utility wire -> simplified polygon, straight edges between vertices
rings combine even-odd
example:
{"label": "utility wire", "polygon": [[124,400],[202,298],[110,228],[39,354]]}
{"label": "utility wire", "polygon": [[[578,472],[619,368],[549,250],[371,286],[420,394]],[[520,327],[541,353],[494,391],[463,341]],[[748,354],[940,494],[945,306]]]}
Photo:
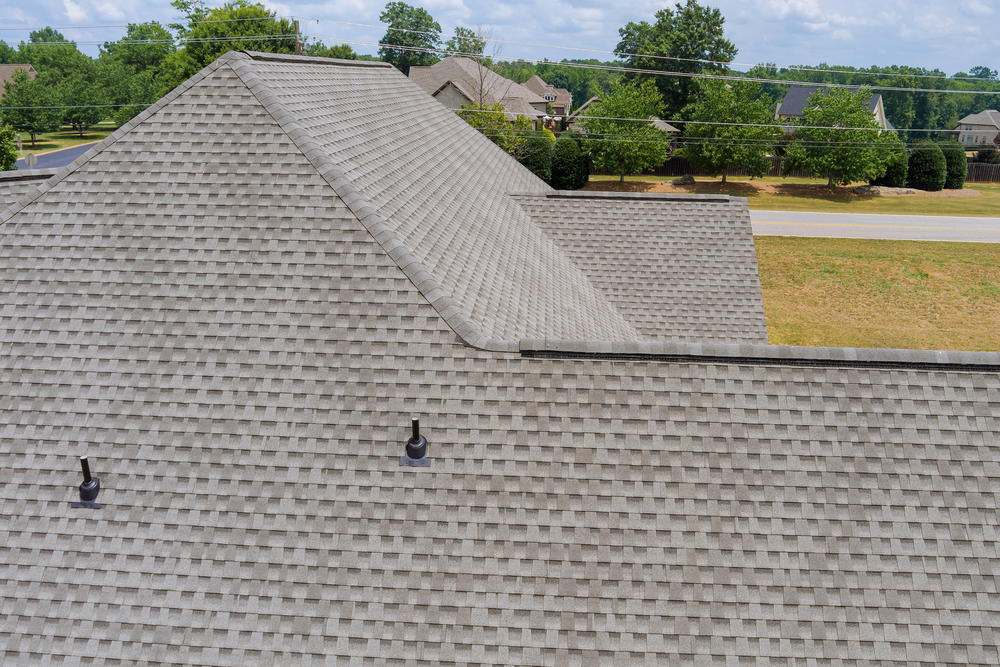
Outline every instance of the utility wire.
{"label": "utility wire", "polygon": [[[981,77],[951,77],[944,75],[848,70],[842,70],[830,68],[815,68],[800,66],[782,66],[759,63],[755,64],[637,53],[621,52],[563,46],[531,42],[524,42],[483,37],[483,41],[488,43],[503,44],[611,55],[617,58],[641,58],[715,65],[729,67],[733,65],[750,68],[781,69],[793,71],[828,73],[863,76],[896,76],[976,82],[974,81],[998,82],[994,79]],[[389,26],[307,17],[299,17],[299,21],[310,21],[321,22],[414,34],[429,35],[439,39],[444,35],[438,32],[414,30]],[[210,19],[188,22],[188,25],[267,20],[271,17],[252,17],[231,19]],[[101,26],[72,26],[52,28],[58,30],[117,28],[128,28],[128,25],[110,24]],[[99,45],[105,42],[84,42],[39,42],[34,44],[66,45],[76,43],[88,45]],[[0,31],[30,31],[30,28],[0,28]],[[547,60],[535,60],[553,65],[563,65],[566,63]],[[287,17],[275,17],[273,19],[294,20],[294,16]],[[116,43],[147,43],[143,41],[131,42],[122,40]],[[379,45],[400,48],[398,45]],[[782,80],[786,83],[795,82]],[[154,41],[148,43],[159,43]]]}

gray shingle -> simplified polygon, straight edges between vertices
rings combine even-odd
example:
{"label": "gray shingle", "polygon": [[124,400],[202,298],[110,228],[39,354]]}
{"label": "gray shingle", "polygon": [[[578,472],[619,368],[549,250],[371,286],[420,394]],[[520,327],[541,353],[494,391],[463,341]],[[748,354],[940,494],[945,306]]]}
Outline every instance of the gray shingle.
{"label": "gray shingle", "polygon": [[[0,446],[0,646],[4,664],[522,664],[825,663],[845,665],[996,664],[998,516],[1000,378],[988,356],[901,356],[888,368],[792,366],[824,351],[705,344],[702,357],[542,358],[466,346],[330,183],[325,161],[304,152],[237,73],[240,63],[267,63],[232,54],[47,186],[32,202],[4,214],[0,249]],[[102,484],[100,511],[72,509],[79,478],[75,456],[89,453]],[[434,465],[423,470],[398,466],[412,414],[419,414]],[[334,78],[364,66],[312,64]],[[646,341],[647,350],[695,350],[694,345]],[[288,59],[289,76],[302,77],[309,61]],[[916,368],[951,359],[962,359],[969,367]],[[856,361],[859,351],[839,350],[826,357]]]}

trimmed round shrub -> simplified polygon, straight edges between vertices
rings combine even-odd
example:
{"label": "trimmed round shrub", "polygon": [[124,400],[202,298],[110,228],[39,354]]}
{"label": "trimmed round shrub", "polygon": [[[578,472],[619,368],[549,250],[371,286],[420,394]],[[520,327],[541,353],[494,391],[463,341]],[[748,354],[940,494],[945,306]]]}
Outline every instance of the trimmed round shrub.
{"label": "trimmed round shrub", "polygon": [[569,136],[563,135],[558,138],[553,147],[551,166],[552,177],[550,185],[554,188],[560,190],[573,190],[579,188],[579,172],[581,168],[580,150],[576,141]]}
{"label": "trimmed round shrub", "polygon": [[886,171],[884,175],[876,179],[870,180],[870,184],[876,186],[900,188],[905,187],[907,183],[908,165],[908,155],[905,149],[891,151],[886,161]]}
{"label": "trimmed round shrub", "polygon": [[518,161],[546,183],[550,183],[552,178],[551,165],[553,143],[544,136],[533,136],[527,139],[523,157]]}
{"label": "trimmed round shrub", "polygon": [[914,188],[927,191],[939,191],[943,189],[947,176],[947,164],[943,153],[937,144],[925,143],[917,146],[910,154],[908,162],[908,175],[907,186]]}
{"label": "trimmed round shrub", "polygon": [[946,161],[946,180],[944,186],[945,189],[962,189],[964,185],[968,171],[968,163],[964,148],[956,142],[945,142],[940,145]]}

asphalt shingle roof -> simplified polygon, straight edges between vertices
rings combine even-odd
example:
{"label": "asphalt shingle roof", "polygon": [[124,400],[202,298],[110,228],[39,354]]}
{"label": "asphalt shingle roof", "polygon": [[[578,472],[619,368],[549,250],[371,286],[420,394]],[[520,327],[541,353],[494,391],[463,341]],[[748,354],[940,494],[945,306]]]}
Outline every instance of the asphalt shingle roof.
{"label": "asphalt shingle roof", "polygon": [[[380,81],[416,113],[399,73],[343,63],[285,58],[286,71],[260,56],[226,56],[41,187],[38,197],[0,213],[0,446],[0,651],[4,664],[220,665],[805,663],[854,665],[997,664],[998,491],[1000,487],[1000,354],[816,349],[653,341],[522,340],[515,350],[488,350],[463,342],[408,258],[405,221],[379,219],[395,199],[363,201],[365,161],[331,138],[353,103],[330,102],[322,120],[281,115],[325,78]],[[420,415],[433,463],[428,469],[398,465],[411,415]],[[102,485],[100,510],[73,509],[81,454],[88,454]],[[412,150],[455,133],[442,108],[440,135],[413,135]],[[724,218],[738,201],[705,209]],[[553,254],[570,242],[565,230],[552,242]],[[390,131],[370,137],[391,150]],[[484,158],[468,169],[501,169]],[[456,212],[454,225],[473,224]]]}
{"label": "asphalt shingle roof", "polygon": [[502,76],[471,59],[460,57],[447,57],[429,67],[412,67],[408,77],[420,86],[426,93],[433,95],[447,82],[453,82],[472,102],[478,102],[481,95],[486,105],[502,103],[508,112],[527,116],[531,118],[544,115],[544,110],[538,111],[531,104],[544,104],[545,100],[539,95],[524,86]]}
{"label": "asphalt shingle roof", "polygon": [[5,171],[0,171],[0,210],[3,210],[22,198],[33,192],[37,186],[54,176],[57,170],[53,169],[35,169],[23,171],[19,170]]}
{"label": "asphalt shingle roof", "polygon": [[[824,88],[803,86],[792,86],[787,93],[778,110],[778,114],[782,116],[800,116],[804,114],[804,109],[809,97],[818,91],[825,95],[828,89]],[[873,93],[868,103],[870,111],[874,112],[881,97],[879,93]],[[860,88],[849,88],[850,92],[857,93]]]}

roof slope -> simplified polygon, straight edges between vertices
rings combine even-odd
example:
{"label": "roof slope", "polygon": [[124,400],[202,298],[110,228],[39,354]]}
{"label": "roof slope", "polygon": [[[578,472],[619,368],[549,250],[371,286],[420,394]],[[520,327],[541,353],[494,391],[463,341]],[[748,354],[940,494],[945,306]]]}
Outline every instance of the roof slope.
{"label": "roof slope", "polygon": [[767,343],[767,332],[750,220],[745,202],[724,196],[623,195],[593,192],[561,192],[515,197],[547,235],[562,247],[576,264],[647,341]]}
{"label": "roof slope", "polygon": [[56,169],[34,169],[25,171],[18,170],[6,171],[0,171],[0,211],[2,211],[17,201],[34,192],[36,187],[55,175]]}
{"label": "roof slope", "polygon": [[[821,364],[822,350],[802,352],[806,368],[750,356],[674,358],[540,357],[465,346],[373,229],[319,154],[303,154],[301,131],[273,114],[227,59],[214,66],[60,176],[32,204],[5,213],[0,251],[0,429],[0,646],[5,664],[226,665],[287,664],[678,664],[682,663],[997,664],[998,594],[1000,355],[921,354],[927,369],[869,353],[882,368]],[[430,468],[401,468],[398,459],[411,415],[420,415],[433,462]],[[75,509],[78,456],[87,453],[102,484],[100,511]]]}
{"label": "roof slope", "polygon": [[974,114],[965,117],[959,121],[959,125],[966,124],[987,125],[991,125],[1000,129],[1000,111],[990,109]]}
{"label": "roof slope", "polygon": [[548,192],[550,188],[450,111],[445,111],[419,87],[391,68],[337,67],[335,76],[311,63],[278,58],[243,61],[240,72],[251,70],[266,93],[336,167],[453,298],[483,335],[491,339],[514,340],[537,336],[615,340],[639,340],[639,336],[589,282],[584,275],[505,193],[512,191]]}

